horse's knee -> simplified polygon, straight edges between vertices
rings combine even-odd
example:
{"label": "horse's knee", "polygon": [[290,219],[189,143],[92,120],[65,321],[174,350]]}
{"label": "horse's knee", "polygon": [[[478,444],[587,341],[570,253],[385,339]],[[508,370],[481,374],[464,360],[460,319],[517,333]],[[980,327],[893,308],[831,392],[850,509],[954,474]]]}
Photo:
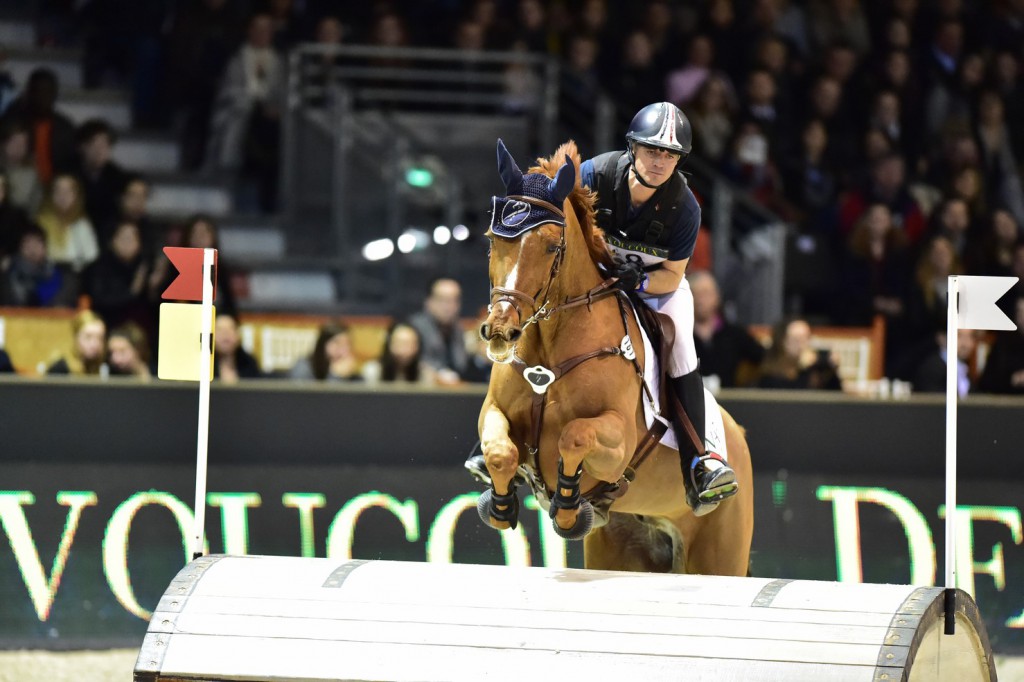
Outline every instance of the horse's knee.
{"label": "horse's knee", "polygon": [[494,476],[515,471],[519,464],[518,451],[516,447],[510,440],[504,439],[492,441],[482,442],[481,447],[488,470]]}
{"label": "horse's knee", "polygon": [[574,420],[564,427],[559,438],[558,449],[563,458],[572,458],[577,457],[581,459],[594,450],[597,442],[597,434],[593,425],[586,420]]}

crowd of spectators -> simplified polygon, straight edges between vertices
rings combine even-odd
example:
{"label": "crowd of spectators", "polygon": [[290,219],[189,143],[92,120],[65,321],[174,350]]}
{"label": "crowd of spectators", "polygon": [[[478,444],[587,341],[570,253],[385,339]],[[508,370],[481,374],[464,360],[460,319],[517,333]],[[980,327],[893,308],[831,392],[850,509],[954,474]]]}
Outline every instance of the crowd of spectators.
{"label": "crowd of spectators", "polygon": [[[185,168],[223,168],[250,178],[260,208],[273,211],[287,49],[301,42],[530,51],[560,61],[560,108],[567,135],[603,94],[615,103],[622,130],[633,111],[664,98],[682,107],[694,126],[694,153],[793,227],[792,248],[815,263],[814,277],[789,292],[790,310],[815,323],[865,326],[879,315],[886,320],[886,376],[914,381],[944,328],[946,276],[959,273],[1024,276],[1022,161],[1024,145],[1024,6],[1011,0],[976,2],[969,0],[706,0],[699,2],[600,0],[521,0],[328,2],[324,0],[93,0],[84,3],[46,2],[38,25],[41,44],[82,46],[86,87],[115,86],[131,88],[135,126],[172,129],[181,141]],[[145,207],[148,184],[110,161],[117,134],[101,120],[75,127],[55,109],[59,83],[45,68],[34,73],[15,99],[1,97],[0,257],[5,259],[2,296],[17,304],[63,305],[85,292],[112,326],[134,321],[152,339],[153,320],[129,313],[134,303],[152,300],[166,276],[151,259],[157,245],[181,240],[180,232],[149,221]],[[184,243],[216,244],[214,221],[200,218],[200,236]],[[423,352],[433,352],[439,338],[413,320]],[[999,339],[994,360],[1019,355],[1019,341]],[[794,360],[776,347],[765,361],[792,373]],[[1024,287],[1006,297],[1006,310],[1015,315]],[[1007,391],[1007,383],[989,378],[978,385]],[[406,331],[399,325],[389,339],[401,348]],[[528,82],[513,77],[509,87],[525,94]],[[1009,372],[1018,391],[1021,367]],[[231,295],[229,280],[217,289]]]}

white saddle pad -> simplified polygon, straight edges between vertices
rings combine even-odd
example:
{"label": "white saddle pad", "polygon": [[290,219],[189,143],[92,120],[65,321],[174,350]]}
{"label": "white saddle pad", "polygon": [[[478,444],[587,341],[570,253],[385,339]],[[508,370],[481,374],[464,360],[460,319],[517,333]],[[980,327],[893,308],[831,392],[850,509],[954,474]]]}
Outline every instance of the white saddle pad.
{"label": "white saddle pad", "polygon": [[[648,429],[652,426],[655,419],[668,424],[668,428],[659,443],[676,450],[680,449],[673,426],[657,414],[660,410],[660,386],[656,354],[652,344],[645,331],[640,326],[644,348],[644,376],[653,398],[653,403],[643,394],[645,421]],[[705,387],[704,391],[705,405],[705,432],[706,448],[728,460],[723,418],[717,400]]]}

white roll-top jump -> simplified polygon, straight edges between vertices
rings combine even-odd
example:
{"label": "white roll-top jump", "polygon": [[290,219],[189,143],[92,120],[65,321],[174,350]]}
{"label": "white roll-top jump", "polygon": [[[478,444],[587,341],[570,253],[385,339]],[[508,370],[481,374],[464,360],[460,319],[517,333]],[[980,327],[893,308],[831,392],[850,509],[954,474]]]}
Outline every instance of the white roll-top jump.
{"label": "white roll-top jump", "polygon": [[970,682],[996,680],[988,638],[972,598],[959,591],[955,636],[942,635],[943,588],[744,578],[625,573],[587,570],[250,556],[208,556],[193,561],[171,582],[152,617],[135,669],[135,682],[170,680],[321,681],[523,680],[526,676],[556,679],[759,681],[827,680],[831,682],[889,680]]}

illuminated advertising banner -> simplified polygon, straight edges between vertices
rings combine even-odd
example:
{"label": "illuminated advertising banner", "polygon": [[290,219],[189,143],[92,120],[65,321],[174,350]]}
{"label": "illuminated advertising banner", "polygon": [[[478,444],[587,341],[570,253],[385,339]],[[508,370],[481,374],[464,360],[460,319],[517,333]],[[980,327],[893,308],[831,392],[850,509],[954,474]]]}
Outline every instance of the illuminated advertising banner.
{"label": "illuminated advertising banner", "polygon": [[[149,615],[174,574],[185,564],[191,521],[192,472],[182,467],[148,466],[121,468],[68,465],[60,467],[4,467],[5,481],[16,481],[19,489],[0,492],[0,514],[7,545],[0,553],[0,646],[73,646],[131,642],[142,636]],[[580,544],[565,542],[552,533],[546,515],[527,497],[519,529],[498,533],[483,526],[475,514],[476,487],[459,469],[292,466],[256,469],[212,468],[207,514],[210,552],[581,567]],[[902,479],[883,489],[852,478],[791,475],[783,479],[758,476],[753,575],[791,578],[932,584],[941,576],[942,526],[941,488],[932,480]],[[962,587],[976,595],[997,652],[1024,650],[1024,551],[1019,498],[1011,484],[965,485],[957,518],[962,538],[958,557]]]}
{"label": "illuminated advertising banner", "polygon": [[[209,552],[581,567],[581,544],[562,542],[531,498],[525,497],[519,529],[500,533],[482,525],[474,511],[478,488],[460,466],[472,440],[482,393],[372,394],[362,391],[214,390],[206,522]],[[141,642],[148,616],[187,556],[194,494],[195,402],[190,392],[149,387],[111,390],[68,383],[0,383],[0,648],[134,646]],[[932,584],[941,579],[943,565],[942,400],[894,404],[737,394],[722,400],[749,432],[756,473],[753,575],[777,578]],[[962,406],[961,477],[956,515],[960,586],[975,595],[997,653],[1024,654],[1024,470],[1019,466],[1024,427],[1020,403],[968,403]]]}

